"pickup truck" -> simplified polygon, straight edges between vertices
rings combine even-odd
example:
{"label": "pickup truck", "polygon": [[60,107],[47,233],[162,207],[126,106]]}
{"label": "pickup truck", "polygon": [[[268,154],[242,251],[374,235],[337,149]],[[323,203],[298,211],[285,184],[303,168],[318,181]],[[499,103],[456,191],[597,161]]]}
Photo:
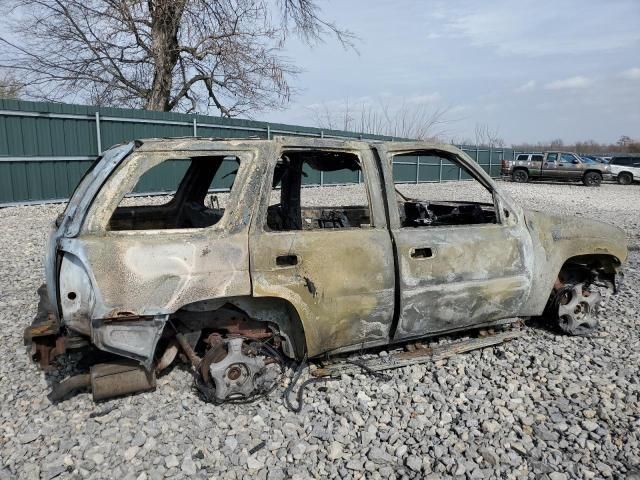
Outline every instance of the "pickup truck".
{"label": "pickup truck", "polygon": [[518,154],[514,160],[502,160],[502,178],[509,178],[518,183],[525,183],[532,180],[581,181],[585,186],[594,187],[599,187],[603,180],[608,180],[612,178],[610,166],[584,158],[572,152],[553,151],[540,154]]}
{"label": "pickup truck", "polygon": [[[80,182],[66,208],[51,227],[44,263],[46,283],[39,290],[40,301],[34,322],[25,329],[25,341],[42,367],[51,367],[56,355],[83,351],[89,372],[69,377],[55,387],[51,399],[58,400],[79,387],[90,388],[96,400],[155,388],[155,374],[164,370],[183,353],[196,377],[196,384],[205,399],[215,402],[250,399],[275,387],[286,358],[296,360],[393,344],[470,329],[501,325],[519,318],[546,314],[557,329],[569,334],[586,335],[598,327],[595,311],[606,288],[615,293],[619,271],[628,254],[625,232],[608,224],[582,218],[546,214],[521,208],[471,157],[453,146],[418,142],[375,142],[279,137],[271,140],[190,138],[140,140],[111,148],[99,157]],[[462,169],[468,178],[458,193],[475,189],[484,194],[485,202],[446,198],[413,199],[396,190],[393,163],[415,155],[434,157]],[[340,187],[325,187],[321,203],[310,201],[302,180],[344,171],[361,180],[347,196],[335,196]],[[128,196],[164,167],[164,178],[174,178],[178,187],[163,197]],[[229,193],[209,202],[211,188],[223,177],[229,182]]]}

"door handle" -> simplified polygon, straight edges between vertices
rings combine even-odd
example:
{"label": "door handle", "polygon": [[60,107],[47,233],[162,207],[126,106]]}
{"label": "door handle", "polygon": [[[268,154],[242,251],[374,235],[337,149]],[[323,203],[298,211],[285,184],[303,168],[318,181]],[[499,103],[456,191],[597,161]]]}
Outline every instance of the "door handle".
{"label": "door handle", "polygon": [[290,266],[294,266],[298,264],[298,256],[294,254],[290,254],[288,255],[280,255],[276,257],[276,265],[279,266],[283,267]]}
{"label": "door handle", "polygon": [[433,257],[433,252],[432,248],[426,247],[422,247],[424,248],[412,248],[410,252],[411,257],[414,258],[429,258]]}

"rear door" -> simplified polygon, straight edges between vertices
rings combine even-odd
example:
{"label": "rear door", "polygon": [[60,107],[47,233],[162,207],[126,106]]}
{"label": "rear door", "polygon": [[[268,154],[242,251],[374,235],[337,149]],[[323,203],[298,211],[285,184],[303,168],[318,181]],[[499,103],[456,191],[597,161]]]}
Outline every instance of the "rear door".
{"label": "rear door", "polygon": [[542,164],[542,177],[554,179],[560,176],[558,169],[559,157],[559,153],[555,152],[550,152],[545,155],[544,160]]}
{"label": "rear door", "polygon": [[[384,213],[379,174],[369,148],[346,148],[342,142],[324,142],[320,148],[312,141],[301,139],[295,142],[280,145],[271,158],[266,158],[268,168],[260,199],[259,213],[253,222],[250,237],[250,258],[253,295],[257,297],[275,297],[287,300],[299,316],[304,328],[308,356],[314,356],[327,351],[387,342],[393,316],[395,287],[394,260],[391,241]],[[360,182],[348,187],[329,186],[328,183],[346,183],[351,181]],[[305,188],[303,183],[323,183],[323,187]]]}
{"label": "rear door", "polygon": [[544,157],[544,155],[540,154],[532,154],[530,159],[531,164],[530,173],[532,177],[536,178],[541,176],[542,172],[542,168]]}

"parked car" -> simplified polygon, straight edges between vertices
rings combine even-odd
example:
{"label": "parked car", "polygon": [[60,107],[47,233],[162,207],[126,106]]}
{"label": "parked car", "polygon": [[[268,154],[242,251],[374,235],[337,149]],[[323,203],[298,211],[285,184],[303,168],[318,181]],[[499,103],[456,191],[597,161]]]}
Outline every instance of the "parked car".
{"label": "parked car", "polygon": [[[250,398],[269,389],[282,358],[300,359],[397,343],[463,330],[496,325],[519,318],[546,314],[567,334],[588,334],[598,326],[594,313],[601,299],[600,286],[614,292],[628,250],[624,230],[582,217],[550,215],[520,207],[476,162],[456,147],[422,142],[373,142],[279,137],[273,140],[192,138],[142,140],[111,148],[102,155],[80,182],[68,204],[51,229],[45,257],[46,286],[41,287],[38,314],[24,334],[35,360],[47,368],[57,355],[82,349],[94,363],[89,373],[72,376],[56,386],[52,398],[59,399],[77,387],[90,386],[95,400],[154,388],[156,372],[169,367],[180,349],[193,365],[199,388],[215,401]],[[476,189],[486,196],[487,202],[412,199],[394,190],[393,163],[407,156],[432,156],[461,168],[470,179],[459,192]],[[362,198],[357,202],[343,203],[306,204],[302,178],[344,170],[361,178]],[[179,184],[169,201],[124,197],[165,166]],[[229,178],[230,191],[221,208],[206,201],[209,187],[223,177]]]}
{"label": "parked car", "polygon": [[616,178],[619,184],[625,185],[629,185],[635,181],[640,181],[640,156],[624,155],[626,156],[616,156],[612,158],[610,163],[611,167],[611,172],[614,178]]}
{"label": "parked car", "polygon": [[609,165],[605,165],[597,162],[583,160],[576,153],[555,151],[542,154],[518,154],[515,160],[503,160],[502,165],[502,176],[519,183],[525,183],[532,180],[582,181],[585,186],[595,187],[600,186],[601,182],[612,178]]}

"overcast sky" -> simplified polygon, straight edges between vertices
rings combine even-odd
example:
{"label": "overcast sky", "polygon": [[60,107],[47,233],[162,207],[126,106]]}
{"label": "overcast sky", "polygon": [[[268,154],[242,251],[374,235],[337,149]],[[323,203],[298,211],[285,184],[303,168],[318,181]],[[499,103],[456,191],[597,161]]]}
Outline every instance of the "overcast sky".
{"label": "overcast sky", "polygon": [[613,142],[623,135],[640,138],[640,0],[447,0],[441,1],[377,0],[323,1],[324,14],[358,35],[357,52],[342,49],[333,41],[312,49],[294,41],[287,48],[287,56],[305,71],[293,82],[300,91],[286,110],[259,115],[261,119],[310,125],[314,124],[313,106],[326,105],[338,108],[347,100],[353,105],[387,102],[425,103],[433,108],[448,108],[447,137],[473,139],[476,122],[498,130],[507,143],[534,142],[561,138],[567,142],[590,139],[602,142]]}

